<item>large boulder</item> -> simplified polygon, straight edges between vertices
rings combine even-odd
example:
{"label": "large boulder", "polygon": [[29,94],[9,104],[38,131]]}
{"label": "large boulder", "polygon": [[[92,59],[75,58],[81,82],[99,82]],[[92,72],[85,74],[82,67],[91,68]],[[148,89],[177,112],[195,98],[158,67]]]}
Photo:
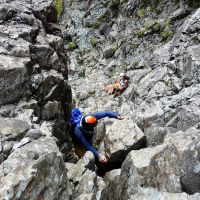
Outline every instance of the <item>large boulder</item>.
{"label": "large boulder", "polygon": [[47,137],[36,140],[17,149],[0,165],[0,183],[1,187],[0,192],[1,199],[40,199],[38,198],[47,199],[57,199],[61,196],[64,195],[67,200],[69,198],[68,187],[68,180],[64,170],[64,163],[61,155],[53,139]]}
{"label": "large boulder", "polygon": [[104,138],[105,146],[105,150],[110,156],[110,162],[119,162],[124,160],[129,151],[136,149],[139,149],[145,146],[145,137],[143,133],[139,127],[133,122],[130,120],[123,121],[115,120],[115,121],[110,124],[112,125],[107,125],[106,130],[106,137]]}
{"label": "large boulder", "polygon": [[4,140],[19,140],[25,136],[26,130],[27,132],[30,127],[29,124],[25,121],[20,120],[15,118],[0,118],[0,131],[1,129],[0,137],[2,138],[2,142]]}
{"label": "large boulder", "polygon": [[[193,129],[188,129],[185,133],[180,131],[174,134],[168,135],[165,140],[163,145],[159,145],[153,148],[148,148],[130,152],[123,163],[121,171],[119,178],[111,181],[108,188],[104,190],[102,198],[111,199],[111,197],[107,194],[111,191],[116,193],[117,199],[130,199],[134,196],[140,195],[141,190],[143,194],[143,188],[153,188],[158,191],[163,192],[168,196],[167,192],[170,193],[180,193],[185,192],[190,194],[199,193],[199,162],[199,130],[192,128]],[[112,185],[118,185],[115,190]]]}
{"label": "large boulder", "polygon": [[0,92],[0,105],[8,103],[13,103],[17,101],[21,98],[22,98],[28,94],[28,88],[27,90],[29,74],[28,73],[28,64],[30,63],[30,59],[28,58],[19,58],[7,55],[0,55],[0,77],[1,81]]}
{"label": "large boulder", "polygon": [[87,151],[84,156],[84,157],[79,160],[76,164],[65,163],[65,166],[68,172],[68,176],[69,180],[75,184],[78,184],[80,181],[82,177],[86,171],[86,170],[95,171],[95,165],[94,156],[91,151]]}

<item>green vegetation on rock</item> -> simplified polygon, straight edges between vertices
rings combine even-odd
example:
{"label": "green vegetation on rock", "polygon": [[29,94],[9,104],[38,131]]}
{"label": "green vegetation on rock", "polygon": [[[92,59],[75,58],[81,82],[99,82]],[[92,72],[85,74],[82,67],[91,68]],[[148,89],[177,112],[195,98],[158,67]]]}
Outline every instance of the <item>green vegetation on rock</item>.
{"label": "green vegetation on rock", "polygon": [[189,6],[192,8],[199,8],[200,6],[200,1],[198,0],[189,0]]}
{"label": "green vegetation on rock", "polygon": [[153,30],[157,31],[161,30],[161,24],[157,22],[152,26]]}
{"label": "green vegetation on rock", "polygon": [[54,4],[58,17],[59,18],[62,14],[64,10],[64,1],[62,0],[54,0]]}
{"label": "green vegetation on rock", "polygon": [[131,44],[131,48],[133,49],[137,49],[139,46],[139,44],[135,43],[133,44]]}
{"label": "green vegetation on rock", "polygon": [[116,11],[118,10],[119,1],[117,0],[112,0],[108,6],[111,10]]}
{"label": "green vegetation on rock", "polygon": [[163,26],[161,30],[160,34],[163,39],[167,39],[173,35],[171,21],[167,21]]}
{"label": "green vegetation on rock", "polygon": [[130,69],[133,70],[134,70],[138,68],[139,62],[137,61],[135,61],[131,64]]}
{"label": "green vegetation on rock", "polygon": [[67,49],[69,50],[73,50],[77,48],[77,43],[75,42],[72,42],[68,43]]}
{"label": "green vegetation on rock", "polygon": [[162,38],[163,36],[163,39],[166,39],[173,35],[173,32],[169,31],[162,31],[160,34]]}
{"label": "green vegetation on rock", "polygon": [[149,34],[153,34],[155,33],[160,34],[161,37],[166,40],[168,38],[173,35],[172,26],[170,21],[165,22],[167,23],[162,24],[158,22],[150,22],[146,23],[144,27],[142,27],[137,31],[135,33],[137,36],[142,37],[145,35]]}
{"label": "green vegetation on rock", "polygon": [[94,29],[98,29],[101,25],[102,23],[100,21],[96,21],[92,26]]}
{"label": "green vegetation on rock", "polygon": [[91,25],[92,28],[97,29],[101,26],[102,23],[106,22],[109,16],[109,13],[105,13],[97,19],[95,23]]}
{"label": "green vegetation on rock", "polygon": [[96,47],[98,42],[96,38],[91,38],[90,40],[90,44],[94,47]]}
{"label": "green vegetation on rock", "polygon": [[200,39],[196,36],[194,36],[193,38],[192,36],[192,41],[196,44],[200,43]]}
{"label": "green vegetation on rock", "polygon": [[144,18],[145,16],[145,10],[143,9],[139,9],[137,12],[137,16],[141,18]]}
{"label": "green vegetation on rock", "polygon": [[145,27],[143,27],[138,31],[137,30],[136,35],[140,37],[141,37],[149,30]]}

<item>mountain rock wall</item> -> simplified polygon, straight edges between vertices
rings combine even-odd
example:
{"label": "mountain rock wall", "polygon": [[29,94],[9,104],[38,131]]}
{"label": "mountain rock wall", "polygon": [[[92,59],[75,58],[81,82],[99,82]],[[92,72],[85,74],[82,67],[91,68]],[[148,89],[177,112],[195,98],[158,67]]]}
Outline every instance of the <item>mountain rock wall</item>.
{"label": "mountain rock wall", "polygon": [[[169,200],[184,199],[195,200],[200,199],[200,169],[199,165],[200,153],[199,137],[200,133],[200,103],[199,99],[200,91],[199,87],[200,47],[200,3],[196,0],[155,0],[151,1],[145,0],[80,0],[0,0],[0,155],[0,199],[15,199],[90,200],[153,200],[158,199]],[[94,145],[102,152],[107,152],[110,157],[109,164],[96,167],[94,157],[91,152],[87,152],[84,157],[78,160],[75,154],[70,134],[69,113],[73,106],[80,107],[84,114],[105,110],[116,111],[128,118],[124,121],[120,121],[113,119],[104,119],[98,123],[97,134],[94,138]],[[121,71],[130,77],[129,85],[123,94],[115,98],[105,91],[105,86],[118,81]]]}
{"label": "mountain rock wall", "polygon": [[58,14],[54,0],[43,1],[29,0],[12,0],[14,1],[1,0],[0,5],[0,99],[0,199],[60,199],[69,199],[71,193],[68,179],[64,163],[65,158],[69,161],[75,159],[73,151],[73,146],[69,134],[68,121],[71,104],[71,90],[67,80],[68,71],[67,64],[67,58],[62,37],[62,31],[56,24]]}
{"label": "mountain rock wall", "polygon": [[[96,188],[93,192],[93,198],[87,189],[76,199],[81,199],[85,194],[88,199],[142,199],[198,199],[200,190],[199,186],[199,120],[200,116],[199,95],[199,63],[200,38],[199,33],[200,23],[200,5],[198,1],[172,1],[149,1],[143,0],[139,1],[119,0],[108,1],[104,0],[98,1],[71,1],[65,0],[66,9],[60,23],[63,29],[69,60],[69,79],[72,89],[75,104],[86,114],[96,111],[109,110],[115,111],[129,118],[125,121],[121,121],[106,119],[102,121],[105,130],[103,134],[97,136],[95,143],[100,150],[110,154],[110,164],[105,171],[113,169],[103,177],[105,184],[101,192],[101,196],[97,198]],[[117,81],[122,71],[130,77],[129,86],[123,94],[115,98],[105,92],[105,86]],[[122,164],[121,169],[114,169],[120,167],[120,160]],[[81,187],[82,181],[75,188]],[[95,183],[93,178],[93,188]]]}

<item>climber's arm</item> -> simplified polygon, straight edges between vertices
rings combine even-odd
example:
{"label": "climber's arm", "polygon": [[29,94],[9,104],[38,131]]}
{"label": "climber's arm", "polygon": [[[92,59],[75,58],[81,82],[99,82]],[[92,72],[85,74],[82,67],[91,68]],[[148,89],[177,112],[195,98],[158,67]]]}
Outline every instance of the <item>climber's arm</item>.
{"label": "climber's arm", "polygon": [[99,153],[100,154],[88,141],[85,137],[83,133],[79,127],[76,127],[74,133],[75,136],[79,141],[87,150],[92,152],[93,153],[95,157],[99,157]]}
{"label": "climber's arm", "polygon": [[112,118],[116,118],[117,119],[119,115],[120,114],[118,114],[115,112],[107,111],[109,112],[103,111],[99,112],[96,112],[92,114],[91,115],[96,117],[97,119],[97,120],[107,117]]}

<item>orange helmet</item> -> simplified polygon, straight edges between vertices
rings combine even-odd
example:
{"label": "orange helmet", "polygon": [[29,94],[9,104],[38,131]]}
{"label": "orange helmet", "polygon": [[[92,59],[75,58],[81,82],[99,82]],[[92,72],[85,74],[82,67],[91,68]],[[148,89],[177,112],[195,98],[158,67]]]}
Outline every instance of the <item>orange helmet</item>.
{"label": "orange helmet", "polygon": [[88,124],[92,124],[90,125],[96,124],[97,120],[96,117],[92,116],[87,116],[85,118],[85,122]]}

